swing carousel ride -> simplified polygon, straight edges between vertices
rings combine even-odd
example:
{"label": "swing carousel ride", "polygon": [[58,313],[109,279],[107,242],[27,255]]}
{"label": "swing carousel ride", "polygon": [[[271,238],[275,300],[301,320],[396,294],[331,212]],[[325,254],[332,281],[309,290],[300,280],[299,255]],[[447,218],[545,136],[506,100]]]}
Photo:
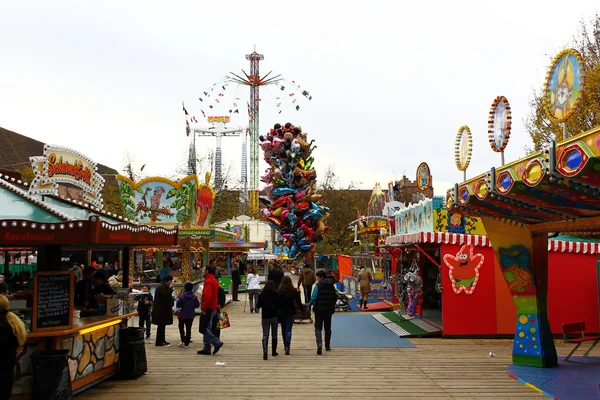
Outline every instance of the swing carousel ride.
{"label": "swing carousel ride", "polygon": [[[257,53],[255,49],[251,54],[246,55],[246,59],[250,61],[250,73],[243,71],[239,73],[231,72],[202,92],[199,98],[202,117],[206,118],[210,115],[228,115],[232,117],[243,109],[245,87],[250,89],[249,97],[246,101],[249,128],[247,133],[250,137],[250,210],[252,215],[257,215],[259,210],[259,138],[260,132],[259,119],[260,104],[266,102],[280,114],[285,110],[291,110],[300,111],[303,107],[302,102],[312,100],[312,95],[296,83],[280,74],[276,74],[271,71],[261,77],[259,67],[260,60],[264,60],[264,55]],[[189,116],[186,111],[186,132],[190,133],[190,123],[199,123],[195,116]],[[247,166],[242,165],[242,180],[246,177]],[[242,152],[242,158],[245,159],[245,146]],[[245,189],[248,183],[244,181],[242,184]]]}

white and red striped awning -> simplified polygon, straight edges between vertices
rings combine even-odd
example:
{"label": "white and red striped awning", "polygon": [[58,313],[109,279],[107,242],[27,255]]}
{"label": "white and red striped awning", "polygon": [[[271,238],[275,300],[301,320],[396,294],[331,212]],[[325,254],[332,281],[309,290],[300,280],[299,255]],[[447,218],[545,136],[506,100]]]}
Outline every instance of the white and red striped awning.
{"label": "white and red striped awning", "polygon": [[[386,238],[386,246],[396,246],[408,244],[422,244],[426,243],[445,244],[455,244],[459,245],[468,244],[472,244],[479,247],[491,247],[491,243],[486,235],[481,235],[459,234],[453,233],[431,232],[419,232],[419,233],[391,236]],[[579,242],[575,242],[559,240],[550,240],[548,246],[548,250],[552,252],[561,252],[581,254],[596,254],[600,253],[600,243]]]}

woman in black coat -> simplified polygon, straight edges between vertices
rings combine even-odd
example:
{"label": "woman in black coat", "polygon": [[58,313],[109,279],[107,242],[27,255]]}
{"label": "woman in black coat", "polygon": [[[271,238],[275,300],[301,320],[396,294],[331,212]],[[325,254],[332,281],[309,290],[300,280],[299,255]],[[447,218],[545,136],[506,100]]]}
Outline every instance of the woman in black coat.
{"label": "woman in black coat", "polygon": [[152,312],[152,324],[157,325],[156,346],[169,346],[171,343],[166,342],[165,333],[167,325],[173,324],[173,312],[172,308],[174,303],[172,286],[173,280],[172,276],[166,275],[161,284],[156,288]]}

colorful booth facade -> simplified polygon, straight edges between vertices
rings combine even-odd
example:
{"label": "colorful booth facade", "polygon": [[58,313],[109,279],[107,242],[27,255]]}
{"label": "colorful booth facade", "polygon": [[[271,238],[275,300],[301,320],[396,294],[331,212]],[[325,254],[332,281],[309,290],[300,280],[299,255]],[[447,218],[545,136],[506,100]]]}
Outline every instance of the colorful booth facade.
{"label": "colorful booth facade", "polygon": [[[443,290],[441,295],[442,313],[442,332],[444,336],[486,336],[509,335],[515,333],[517,314],[508,288],[489,239],[482,235],[469,235],[434,232],[421,232],[416,234],[395,236],[388,238],[387,245],[396,247],[417,245],[425,252],[439,253],[439,265]],[[600,248],[600,243],[573,241],[577,238],[568,238],[568,240],[551,240],[548,245],[548,314],[552,333],[557,335],[562,333],[562,324],[577,321],[586,321],[588,332],[600,332],[598,308],[581,306],[595,302],[598,297],[597,272],[597,259]]]}
{"label": "colorful booth facade", "polygon": [[[549,264],[548,257],[548,235],[558,233],[579,233],[596,231],[600,223],[600,207],[597,201],[600,189],[600,129],[597,128],[558,144],[553,143],[540,152],[534,153],[525,158],[491,170],[475,178],[457,185],[448,193],[446,201],[449,210],[481,218],[491,241],[503,275],[517,310],[515,342],[513,350],[513,360],[515,364],[549,367],[558,365],[548,317]],[[592,304],[581,305],[585,307],[598,307],[597,300]]]}

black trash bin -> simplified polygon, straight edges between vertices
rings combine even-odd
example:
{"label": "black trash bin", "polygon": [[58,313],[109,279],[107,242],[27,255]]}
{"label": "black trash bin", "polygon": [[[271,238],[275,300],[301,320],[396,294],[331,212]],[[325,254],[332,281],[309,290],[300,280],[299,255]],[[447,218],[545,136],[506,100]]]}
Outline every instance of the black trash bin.
{"label": "black trash bin", "polygon": [[54,351],[33,353],[31,357],[33,372],[33,389],[32,398],[42,400],[69,400],[73,398],[68,362],[68,350],[58,350]]}
{"label": "black trash bin", "polygon": [[120,330],[119,333],[119,343],[120,347],[119,352],[119,363],[120,375],[122,378],[131,379],[136,378],[145,374],[147,370],[147,364],[144,339],[145,335],[145,328],[128,327]]}

